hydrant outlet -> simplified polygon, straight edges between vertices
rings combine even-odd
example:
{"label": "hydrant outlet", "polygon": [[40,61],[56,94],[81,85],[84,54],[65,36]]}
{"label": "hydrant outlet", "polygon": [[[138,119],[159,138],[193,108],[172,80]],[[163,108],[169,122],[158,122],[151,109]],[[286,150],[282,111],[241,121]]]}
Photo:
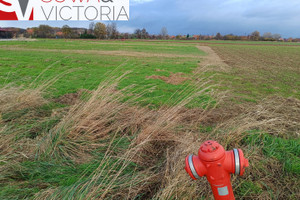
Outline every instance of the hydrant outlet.
{"label": "hydrant outlet", "polygon": [[241,176],[245,173],[245,168],[249,166],[248,160],[244,156],[242,149],[234,149],[230,151],[225,151],[221,145],[215,141],[210,140],[203,143],[200,147],[197,156],[193,155],[187,156],[185,160],[185,169],[192,179],[196,180],[200,178],[205,175],[210,184],[215,198],[217,200],[231,200],[235,199],[234,196],[230,180],[230,174],[235,174]]}

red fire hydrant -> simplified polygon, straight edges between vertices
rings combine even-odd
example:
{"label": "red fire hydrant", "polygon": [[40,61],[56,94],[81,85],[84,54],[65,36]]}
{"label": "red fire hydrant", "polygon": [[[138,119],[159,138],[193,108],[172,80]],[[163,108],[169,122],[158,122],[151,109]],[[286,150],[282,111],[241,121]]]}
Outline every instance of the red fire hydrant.
{"label": "red fire hydrant", "polygon": [[235,200],[230,180],[230,174],[235,174],[241,176],[245,173],[245,168],[249,166],[248,160],[244,158],[242,150],[238,149],[234,149],[230,151],[225,151],[223,147],[215,141],[210,140],[205,142],[201,145],[197,156],[191,155],[186,157],[185,164],[186,164],[185,169],[192,179],[196,180],[205,175],[210,184],[215,198],[217,200]]}

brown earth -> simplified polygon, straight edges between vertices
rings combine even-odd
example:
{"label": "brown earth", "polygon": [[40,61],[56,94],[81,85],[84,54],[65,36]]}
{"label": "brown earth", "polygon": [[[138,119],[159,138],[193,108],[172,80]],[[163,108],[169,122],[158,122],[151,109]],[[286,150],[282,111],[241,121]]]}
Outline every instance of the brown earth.
{"label": "brown earth", "polygon": [[80,99],[80,97],[84,94],[91,93],[91,91],[85,89],[81,89],[79,90],[75,93],[69,93],[61,96],[61,97],[54,99],[54,103],[55,102],[68,105],[73,105],[77,103]]}

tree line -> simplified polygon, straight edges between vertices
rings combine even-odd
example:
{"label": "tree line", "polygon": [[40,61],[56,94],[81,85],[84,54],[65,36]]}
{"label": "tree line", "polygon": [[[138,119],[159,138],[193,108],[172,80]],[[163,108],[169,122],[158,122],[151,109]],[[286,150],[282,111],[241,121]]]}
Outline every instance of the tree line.
{"label": "tree line", "polygon": [[149,34],[145,28],[140,29],[136,29],[133,33],[123,33],[119,32],[116,23],[112,23],[106,24],[100,22],[96,23],[92,22],[89,24],[89,28],[72,28],[65,24],[62,28],[56,27],[52,27],[48,25],[40,25],[39,27],[27,28],[26,30],[22,29],[14,29],[18,30],[15,35],[18,36],[22,35],[23,37],[34,38],[57,38],[88,39],[163,39],[167,40],[171,39],[176,40],[241,40],[264,41],[279,41],[300,42],[300,39],[288,38],[290,39],[283,39],[280,34],[274,34],[267,32],[261,35],[259,31],[255,31],[248,35],[241,36],[232,34],[221,35],[219,32],[215,35],[192,35],[188,34],[184,35],[169,35],[166,27],[162,27],[162,28],[159,34]]}
{"label": "tree line", "polygon": [[62,28],[53,27],[46,25],[41,25],[38,27],[28,28],[23,35],[24,37],[37,38],[71,38],[75,39],[79,38],[84,39],[168,39],[170,38],[166,27],[162,27],[161,34],[157,35],[153,34],[149,34],[145,28],[135,30],[134,33],[123,33],[119,32],[116,23],[112,23],[106,24],[98,22],[98,23],[91,22],[88,29],[82,28],[72,28],[65,24]]}

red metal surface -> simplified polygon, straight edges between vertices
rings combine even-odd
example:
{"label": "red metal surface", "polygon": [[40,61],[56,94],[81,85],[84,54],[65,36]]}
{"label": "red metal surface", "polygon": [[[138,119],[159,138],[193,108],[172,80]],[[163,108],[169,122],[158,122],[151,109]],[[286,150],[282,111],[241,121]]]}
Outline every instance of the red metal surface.
{"label": "red metal surface", "polygon": [[[230,176],[236,172],[236,167],[240,166],[239,175],[241,176],[245,173],[245,168],[249,166],[248,160],[244,158],[243,151],[238,148],[239,158],[235,158],[234,151],[225,151],[223,147],[215,141],[206,141],[201,145],[197,156],[192,156],[192,164],[190,164],[188,155],[185,161],[186,164],[185,169],[192,179],[196,180],[198,178],[194,176],[201,177],[205,175],[211,186],[214,196],[216,200],[231,200],[235,199],[234,196],[230,180]],[[196,173],[198,174],[193,174],[193,168]]]}

